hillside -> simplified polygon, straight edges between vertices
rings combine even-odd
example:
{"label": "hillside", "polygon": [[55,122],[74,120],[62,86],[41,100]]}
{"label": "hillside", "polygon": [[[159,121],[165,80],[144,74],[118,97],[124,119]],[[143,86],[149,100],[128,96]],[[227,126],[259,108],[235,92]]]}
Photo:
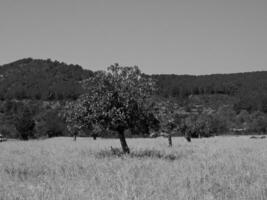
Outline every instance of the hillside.
{"label": "hillside", "polygon": [[151,75],[157,79],[161,94],[167,96],[179,96],[183,97],[192,94],[223,94],[234,95],[245,91],[260,90],[267,90],[267,71],[263,71],[259,72],[251,72],[228,74],[223,74],[203,75],[199,76],[187,75]]}
{"label": "hillside", "polygon": [[[189,97],[197,97],[198,101],[193,103],[203,104],[207,103],[208,105],[225,103],[217,99],[230,99],[227,103],[233,104],[236,111],[245,110],[252,111],[257,109],[267,113],[267,70],[260,72],[252,72],[229,74],[218,74],[197,76],[189,75],[176,75],[172,74],[168,75],[151,75],[155,79],[159,88],[158,92],[158,96],[168,98],[175,98],[187,103],[192,101],[188,101]],[[79,82],[93,75],[92,71],[83,69],[80,65],[69,65],[62,62],[46,60],[26,58],[1,66],[0,67],[0,100],[12,99],[49,100],[60,100],[75,99],[83,92]]]}
{"label": "hillside", "polygon": [[1,66],[0,67],[0,97],[2,100],[9,99],[25,99],[48,100],[76,99],[82,92],[82,89],[79,83],[79,81],[89,77],[94,73],[89,70],[84,70],[81,66],[77,65],[68,65],[62,62],[48,60],[44,60],[27,58]]}
{"label": "hillside", "polygon": [[219,97],[225,96],[234,97],[232,102],[236,104],[235,105],[236,110],[240,110],[244,109],[249,111],[258,110],[262,111],[267,112],[267,71],[260,72],[252,72],[229,74],[219,74],[198,76],[186,75],[152,75],[157,81],[158,87],[159,89],[158,94],[167,98],[172,97],[183,99],[192,96],[200,96],[204,97],[208,96]]}

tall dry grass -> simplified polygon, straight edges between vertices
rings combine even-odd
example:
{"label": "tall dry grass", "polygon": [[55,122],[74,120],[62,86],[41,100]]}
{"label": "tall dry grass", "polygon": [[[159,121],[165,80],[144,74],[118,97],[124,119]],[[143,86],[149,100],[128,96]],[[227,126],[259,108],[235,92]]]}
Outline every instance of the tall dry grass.
{"label": "tall dry grass", "polygon": [[119,141],[113,139],[109,140],[101,139],[94,141],[87,138],[78,138],[76,143],[70,138],[57,138],[40,141],[32,141],[24,142],[20,141],[0,143],[0,199],[32,200],[85,199],[96,200],[114,199],[129,200],[170,200],[181,199],[210,200],[214,199],[267,200],[267,140],[252,140],[247,137],[218,137],[206,139],[197,139],[188,144],[183,138],[175,138],[173,148],[168,148],[166,139],[127,139],[133,153],[128,156],[119,157],[110,153],[110,145],[114,148],[119,147]]}

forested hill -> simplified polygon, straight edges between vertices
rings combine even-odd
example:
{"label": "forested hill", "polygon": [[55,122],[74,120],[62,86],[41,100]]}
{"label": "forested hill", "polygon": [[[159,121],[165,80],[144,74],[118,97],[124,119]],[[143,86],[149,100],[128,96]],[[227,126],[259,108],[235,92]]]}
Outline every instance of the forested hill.
{"label": "forested hill", "polygon": [[165,97],[176,97],[183,98],[187,97],[191,95],[216,95],[221,94],[226,95],[233,96],[237,99],[236,108],[238,110],[244,109],[249,111],[252,110],[261,110],[267,113],[267,71],[260,71],[258,72],[248,72],[244,73],[224,74],[202,75],[201,76],[183,75],[152,75],[157,81],[159,89],[158,94]]}
{"label": "forested hill", "polygon": [[152,75],[157,81],[159,89],[158,94],[165,97],[178,97],[183,98],[187,97],[191,95],[211,95],[222,94],[236,97],[238,102],[236,105],[238,106],[237,110],[245,109],[246,110],[261,110],[267,113],[267,71],[261,71],[257,72],[249,72],[243,73],[225,74],[203,75],[202,76],[182,75]]}
{"label": "forested hill", "polygon": [[184,97],[193,94],[197,95],[200,94],[220,94],[235,95],[244,92],[248,92],[253,93],[253,91],[262,90],[266,92],[267,90],[267,71],[263,71],[259,72],[248,72],[244,73],[224,74],[203,75],[199,76],[187,75],[151,75],[158,81],[158,85],[160,89],[159,93],[164,96],[177,96]]}
{"label": "forested hill", "polygon": [[[62,62],[27,58],[15,62],[0,66],[0,99],[4,100],[9,99],[56,100],[75,99],[83,92],[79,82],[80,81],[94,75],[92,71],[83,69],[80,65],[69,65]],[[214,96],[225,95],[233,97],[239,102],[235,105],[237,110],[245,109],[246,110],[261,110],[267,113],[267,71],[252,72],[229,74],[220,74],[196,76],[190,75],[151,75],[156,79],[159,90],[157,95],[164,97],[186,98],[192,95],[212,95]]]}
{"label": "forested hill", "polygon": [[93,72],[89,70],[84,70],[81,66],[77,65],[68,65],[62,62],[48,60],[44,60],[27,58],[1,66],[0,67],[0,97],[2,100],[9,99],[27,99],[50,100],[73,99],[77,98],[82,92],[82,89],[79,83],[79,81],[89,77],[93,75]]}

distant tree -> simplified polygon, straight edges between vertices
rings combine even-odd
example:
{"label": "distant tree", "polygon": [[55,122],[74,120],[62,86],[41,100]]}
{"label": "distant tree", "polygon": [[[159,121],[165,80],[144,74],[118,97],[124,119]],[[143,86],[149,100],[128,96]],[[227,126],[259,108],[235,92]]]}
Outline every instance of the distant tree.
{"label": "distant tree", "polygon": [[87,126],[92,124],[100,126],[103,129],[108,129],[117,132],[119,137],[122,149],[124,153],[129,153],[130,151],[125,138],[125,130],[130,129],[138,125],[141,116],[150,112],[150,108],[147,103],[148,99],[154,90],[154,83],[151,78],[142,75],[138,67],[123,67],[116,64],[108,67],[107,72],[102,71],[96,72],[94,76],[83,82],[86,93],[79,98],[78,100],[67,105],[66,116],[68,122],[74,122],[74,121],[82,126]]}
{"label": "distant tree", "polygon": [[175,123],[177,127],[176,126],[177,131],[179,134],[180,135],[185,137],[188,142],[191,142],[191,135],[189,129],[189,123],[188,125],[187,120],[189,117],[188,115],[180,114],[176,114],[175,116],[174,123]]}
{"label": "distant tree", "polygon": [[75,142],[77,139],[77,138],[79,130],[78,126],[74,126],[72,129],[73,139]]}
{"label": "distant tree", "polygon": [[51,138],[51,137],[55,137],[60,136],[67,135],[66,132],[67,132],[65,123],[64,122],[59,116],[59,111],[56,109],[52,110],[44,111],[41,112],[45,112],[39,117],[39,121],[40,121],[37,126],[36,126],[38,134],[37,137],[43,137],[43,136]]}
{"label": "distant tree", "polygon": [[227,125],[227,121],[219,116],[217,113],[216,113],[211,116],[210,129],[211,133],[215,134],[213,135],[218,135],[224,133],[228,130],[229,130],[229,127]]}
{"label": "distant tree", "polygon": [[192,136],[194,136],[197,130],[196,127],[196,116],[191,114],[192,115],[190,115],[183,119],[183,123],[181,127],[181,129],[184,133],[185,137],[188,142],[192,142],[191,141]]}
{"label": "distant tree", "polygon": [[192,138],[209,137],[213,135],[212,122],[212,116],[203,113],[197,114],[190,113],[192,114],[184,115],[177,115],[176,120],[175,120],[178,125],[177,129],[184,135],[188,142],[190,142]]}
{"label": "distant tree", "polygon": [[250,129],[256,132],[261,133],[266,133],[267,131],[267,114],[262,113],[264,112],[257,111],[251,114],[251,119],[252,121],[250,125]]}
{"label": "distant tree", "polygon": [[32,116],[32,113],[31,113],[29,108],[25,107],[24,107],[22,111],[17,118],[15,125],[16,128],[20,135],[20,138],[23,140],[27,140],[31,137],[33,137],[33,133],[35,125],[35,123]]}
{"label": "distant tree", "polygon": [[153,111],[157,119],[159,120],[160,124],[160,131],[162,131],[163,136],[167,137],[168,139],[168,143],[171,148],[172,144],[172,136],[177,135],[178,135],[180,131],[184,137],[185,136],[188,141],[190,140],[186,130],[188,129],[184,122],[184,116],[180,115],[178,111],[179,107],[179,105],[173,101],[165,99],[166,100],[160,100],[155,103],[154,109]]}
{"label": "distant tree", "polygon": [[195,124],[195,130],[194,135],[191,136],[194,137],[199,137],[197,138],[204,137],[209,137],[213,135],[212,128],[212,117],[210,115],[204,114],[202,113],[197,116]]}
{"label": "distant tree", "polygon": [[225,131],[224,132],[228,131],[236,125],[234,125],[235,123],[236,113],[231,106],[226,106],[222,105],[222,107],[221,105],[213,116],[214,117],[220,122],[220,127],[221,131]]}

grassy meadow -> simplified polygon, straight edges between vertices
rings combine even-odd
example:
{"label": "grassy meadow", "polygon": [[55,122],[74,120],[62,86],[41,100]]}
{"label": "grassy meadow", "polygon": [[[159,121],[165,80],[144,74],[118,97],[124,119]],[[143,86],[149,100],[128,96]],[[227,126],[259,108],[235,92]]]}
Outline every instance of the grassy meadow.
{"label": "grassy meadow", "polygon": [[132,152],[129,156],[121,156],[111,153],[110,147],[120,148],[119,140],[113,139],[99,139],[95,141],[90,138],[78,138],[76,142],[69,138],[56,138],[44,140],[24,141],[11,141],[0,143],[0,200],[74,200],[78,199],[87,200],[172,200],[180,199],[209,200],[216,199],[267,200],[267,139],[257,140],[250,139],[247,135],[240,137],[219,137],[200,139],[193,139],[192,143],[187,143],[184,138],[173,138],[173,148],[167,147],[167,138],[147,139],[127,139]]}

